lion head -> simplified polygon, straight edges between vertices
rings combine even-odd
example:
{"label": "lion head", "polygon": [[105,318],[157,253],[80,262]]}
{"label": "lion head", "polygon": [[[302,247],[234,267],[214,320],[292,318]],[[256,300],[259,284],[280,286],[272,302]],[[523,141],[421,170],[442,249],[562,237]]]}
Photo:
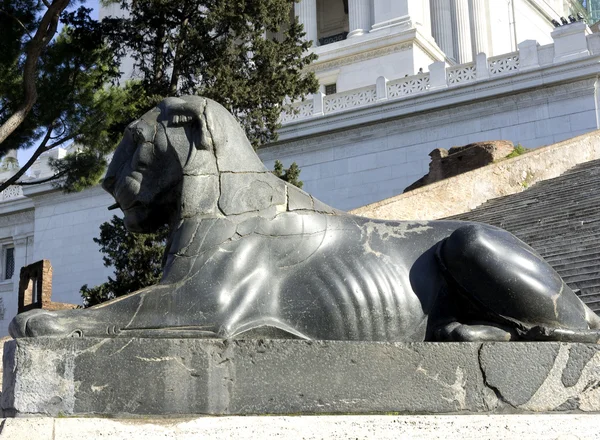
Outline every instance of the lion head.
{"label": "lion head", "polygon": [[104,189],[113,195],[124,214],[125,223],[128,229],[135,232],[153,232],[161,225],[199,214],[215,215],[219,212],[220,178],[221,173],[264,173],[268,172],[254,151],[244,132],[232,115],[219,104],[209,99],[196,96],[185,96],[180,98],[167,98],[156,107],[128,126],[108,168],[103,184]]}

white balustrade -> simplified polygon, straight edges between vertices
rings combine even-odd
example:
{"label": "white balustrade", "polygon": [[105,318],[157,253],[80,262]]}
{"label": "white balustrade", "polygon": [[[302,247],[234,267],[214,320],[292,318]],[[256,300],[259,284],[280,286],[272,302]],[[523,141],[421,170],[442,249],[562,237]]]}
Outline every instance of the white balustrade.
{"label": "white balustrade", "polygon": [[284,124],[301,119],[305,119],[311,117],[313,114],[313,100],[305,100],[303,101],[286,106],[285,109],[281,113],[280,122]]}
{"label": "white balustrade", "polygon": [[520,62],[519,53],[515,51],[514,53],[506,54],[499,56],[493,57],[488,59],[488,67],[490,76],[492,76],[518,71]]}
{"label": "white balustrade", "polygon": [[[552,46],[538,46],[536,41],[528,40],[521,43],[518,51],[489,58],[483,53],[477,54],[475,61],[455,66],[445,67],[445,61],[433,62],[429,67],[430,72],[389,80],[381,75],[373,85],[330,95],[316,94],[312,98],[283,107],[280,121],[284,124],[299,120],[322,116],[328,114],[381,103],[390,100],[402,99],[411,95],[443,89],[448,87],[467,84],[507,74],[528,71],[549,63],[552,55]],[[573,29],[554,31],[555,45],[562,39],[571,38],[575,35],[584,42],[596,36],[585,37],[589,31],[584,25],[574,25]],[[573,55],[564,44],[562,56],[582,56],[579,52]],[[587,52],[580,50],[584,55],[591,51],[586,48]],[[595,51],[591,50],[592,55],[597,55]]]}
{"label": "white balustrade", "polygon": [[3,201],[23,196],[23,191],[21,186],[17,185],[12,185],[10,186],[0,193],[0,201]]}
{"label": "white balustrade", "polygon": [[402,78],[394,81],[389,81],[387,85],[387,94],[388,98],[396,98],[427,91],[429,87],[429,74],[427,73]]}
{"label": "white balustrade", "polygon": [[324,112],[325,114],[349,109],[364,106],[376,102],[377,98],[375,85],[325,96],[324,99]]}
{"label": "white balustrade", "polygon": [[448,69],[448,81],[449,85],[456,85],[465,83],[473,81],[477,79],[477,71],[475,63],[469,63],[453,67]]}

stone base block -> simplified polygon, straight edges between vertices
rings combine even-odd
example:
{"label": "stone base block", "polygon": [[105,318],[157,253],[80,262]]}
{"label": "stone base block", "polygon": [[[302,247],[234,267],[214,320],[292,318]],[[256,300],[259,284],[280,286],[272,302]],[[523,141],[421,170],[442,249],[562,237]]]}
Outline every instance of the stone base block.
{"label": "stone base block", "polygon": [[105,415],[125,417],[129,415],[243,414],[434,413],[466,413],[600,411],[600,347],[594,345],[555,343],[393,343],[281,340],[228,341],[189,339],[161,339],[25,338],[5,343],[2,406],[5,415]]}

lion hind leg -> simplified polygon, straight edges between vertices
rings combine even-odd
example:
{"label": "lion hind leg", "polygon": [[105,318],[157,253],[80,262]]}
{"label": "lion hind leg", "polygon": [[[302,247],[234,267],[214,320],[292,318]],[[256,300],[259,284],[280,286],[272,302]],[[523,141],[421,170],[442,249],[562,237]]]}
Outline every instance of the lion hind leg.
{"label": "lion hind leg", "polygon": [[[537,327],[549,329],[567,329],[573,331],[573,335],[593,332],[600,327],[600,320],[575,294],[552,268],[530,247],[505,231],[484,224],[468,224],[458,228],[438,246],[437,257],[446,279],[454,294],[472,306],[475,312],[466,319],[457,319],[463,322],[482,320],[509,325],[525,337],[529,331]],[[561,337],[560,332],[547,331],[549,337]]]}

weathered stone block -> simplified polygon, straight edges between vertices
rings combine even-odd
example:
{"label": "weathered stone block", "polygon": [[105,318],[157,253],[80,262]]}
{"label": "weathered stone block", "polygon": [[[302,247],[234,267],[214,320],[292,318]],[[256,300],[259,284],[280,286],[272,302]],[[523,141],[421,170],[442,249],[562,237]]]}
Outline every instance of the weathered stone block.
{"label": "weathered stone block", "polygon": [[600,346],[580,344],[546,343],[394,343],[282,340],[139,339],[135,338],[93,339],[23,338],[5,344],[2,407],[6,415],[85,415],[282,414],[365,413],[468,413],[592,411],[600,411]]}

